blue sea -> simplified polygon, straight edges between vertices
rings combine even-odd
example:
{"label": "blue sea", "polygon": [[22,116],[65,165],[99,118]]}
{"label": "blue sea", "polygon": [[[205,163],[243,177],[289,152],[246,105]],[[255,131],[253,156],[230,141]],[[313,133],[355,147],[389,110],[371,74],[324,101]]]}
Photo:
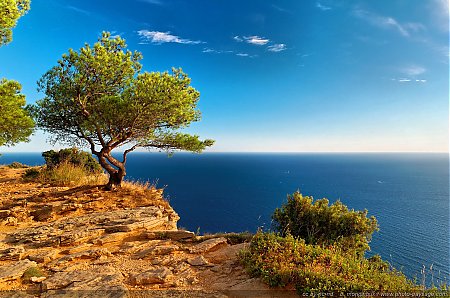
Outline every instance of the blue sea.
{"label": "blue sea", "polygon": [[[366,209],[379,220],[380,231],[375,233],[371,242],[372,254],[377,253],[411,278],[422,280],[421,270],[425,265],[427,283],[442,281],[449,283],[449,154],[279,154],[209,153],[201,155],[178,153],[172,157],[159,153],[135,153],[129,154],[127,169],[127,179],[153,182],[165,189],[165,195],[180,216],[179,226],[199,233],[255,231],[259,228],[269,229],[271,225],[271,213],[286,201],[286,195],[298,190],[317,199],[325,197],[331,201],[340,200],[349,207],[359,210]],[[38,153],[5,153],[0,158],[0,164],[7,164],[16,161],[32,165],[42,164],[43,160]],[[433,273],[429,270],[432,264]]]}

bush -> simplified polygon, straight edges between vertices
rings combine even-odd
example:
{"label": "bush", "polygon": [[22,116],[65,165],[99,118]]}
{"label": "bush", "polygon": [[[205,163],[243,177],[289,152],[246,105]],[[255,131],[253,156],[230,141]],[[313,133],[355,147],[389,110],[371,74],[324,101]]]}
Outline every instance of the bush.
{"label": "bush", "polygon": [[38,178],[40,174],[40,170],[37,168],[29,168],[22,174],[22,178],[27,181],[29,181],[34,180]]}
{"label": "bush", "polygon": [[13,162],[7,166],[10,168],[16,169],[23,168],[28,168],[28,166],[23,164],[19,162]]}
{"label": "bush", "polygon": [[102,173],[102,169],[99,163],[94,159],[92,155],[84,151],[80,151],[76,148],[66,148],[59,151],[52,150],[43,152],[42,155],[44,158],[48,169],[53,169],[64,163],[72,164],[72,165],[85,168],[89,172],[95,174]]}
{"label": "bush", "polygon": [[285,238],[273,233],[264,233],[258,232],[252,240],[248,248],[241,251],[239,255],[241,261],[251,276],[260,278],[271,287],[294,285],[299,293],[331,291],[343,292],[350,291],[410,291],[416,289],[414,284],[398,271],[389,269],[387,263],[376,257],[369,260],[357,257],[344,251],[338,246],[323,247],[319,245],[306,244],[303,239],[296,239],[288,234]]}
{"label": "bush", "polygon": [[313,202],[313,197],[303,196],[299,191],[292,195],[288,195],[287,202],[281,208],[277,208],[272,216],[274,228],[283,236],[290,234],[297,238],[303,238],[306,244],[311,244],[330,245],[339,244],[344,250],[353,251],[362,257],[366,250],[370,249],[369,244],[372,233],[378,229],[377,222],[374,217],[367,218],[367,210],[359,211],[350,210],[338,200],[330,206],[328,199],[320,199]]}
{"label": "bush", "polygon": [[59,186],[87,185],[96,185],[105,183],[106,176],[102,173],[92,173],[86,170],[86,168],[79,165],[75,165],[71,163],[67,162],[61,162],[58,166],[51,168],[47,168],[41,171],[38,177],[38,181],[41,183],[48,183]]}

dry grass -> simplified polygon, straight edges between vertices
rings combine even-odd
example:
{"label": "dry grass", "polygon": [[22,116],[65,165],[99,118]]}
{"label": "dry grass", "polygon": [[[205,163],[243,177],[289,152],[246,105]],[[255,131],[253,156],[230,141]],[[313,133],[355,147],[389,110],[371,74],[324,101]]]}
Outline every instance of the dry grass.
{"label": "dry grass", "polygon": [[68,163],[61,163],[60,165],[52,169],[44,168],[40,170],[39,174],[34,181],[44,184],[48,183],[53,185],[62,186],[69,186],[92,185],[96,185],[105,184],[108,180],[107,175],[103,174],[93,174],[88,172],[85,168]]}
{"label": "dry grass", "polygon": [[130,181],[123,181],[121,187],[124,190],[142,194],[144,194],[149,191],[153,193],[155,189],[156,191],[156,185],[153,183],[148,182]]}

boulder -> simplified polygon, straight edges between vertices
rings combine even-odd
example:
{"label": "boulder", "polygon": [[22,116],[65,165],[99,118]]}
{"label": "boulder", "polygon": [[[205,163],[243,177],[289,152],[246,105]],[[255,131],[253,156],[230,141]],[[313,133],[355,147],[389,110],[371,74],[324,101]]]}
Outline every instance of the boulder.
{"label": "boulder", "polygon": [[223,246],[227,245],[227,239],[223,237],[218,237],[220,238],[214,238],[204,241],[189,248],[190,253],[195,253],[195,254],[208,252],[211,251],[215,250]]}
{"label": "boulder", "polygon": [[161,267],[155,269],[149,270],[138,274],[131,277],[131,283],[134,285],[142,285],[157,284],[161,284],[165,283],[168,278],[172,276],[172,272],[168,269],[165,267]]}
{"label": "boulder", "polygon": [[17,247],[12,247],[0,250],[0,261],[11,260],[21,260],[23,256],[25,251],[23,247],[21,246],[15,246]]}

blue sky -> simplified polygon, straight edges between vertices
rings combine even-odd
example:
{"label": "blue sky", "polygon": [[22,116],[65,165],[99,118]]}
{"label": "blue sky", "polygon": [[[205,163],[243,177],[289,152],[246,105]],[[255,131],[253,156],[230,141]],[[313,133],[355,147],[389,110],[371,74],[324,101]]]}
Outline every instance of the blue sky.
{"label": "blue sky", "polygon": [[[247,0],[130,0],[124,1],[102,0],[32,0],[31,11],[20,20],[13,32],[13,43],[0,48],[0,77],[21,81],[28,102],[32,103],[43,96],[36,91],[36,82],[69,48],[78,49],[86,42],[93,44],[104,30],[125,37],[129,48],[143,53],[143,70],[161,71],[180,66],[192,79],[192,85],[202,93],[199,105],[203,118],[187,131],[217,141],[211,151],[350,152],[449,151],[449,39],[448,0],[397,0],[347,1],[329,0],[313,1],[283,0],[275,1]],[[30,143],[20,144],[13,148],[1,147],[0,151],[42,151],[51,148],[42,132],[37,132]]]}

